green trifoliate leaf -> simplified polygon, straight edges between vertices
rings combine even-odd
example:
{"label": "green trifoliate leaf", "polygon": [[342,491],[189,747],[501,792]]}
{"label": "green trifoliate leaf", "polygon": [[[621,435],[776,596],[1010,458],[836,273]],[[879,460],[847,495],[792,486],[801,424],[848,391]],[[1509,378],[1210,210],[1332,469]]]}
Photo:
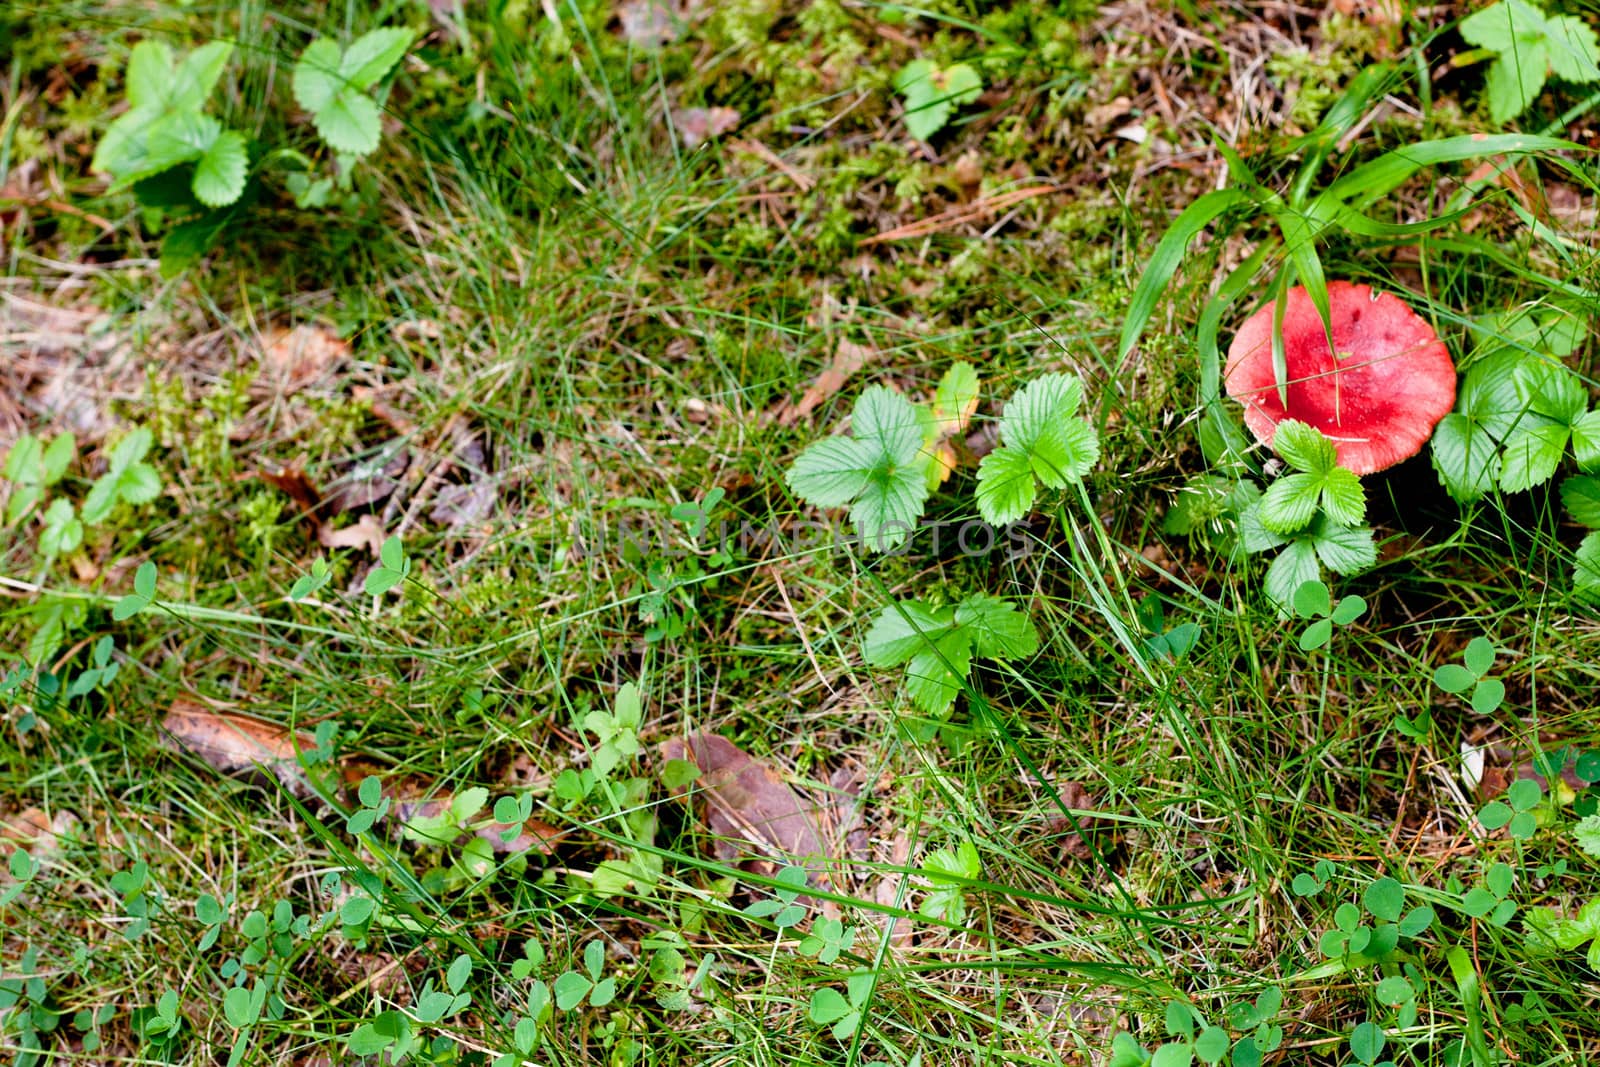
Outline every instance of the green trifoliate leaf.
{"label": "green trifoliate leaf", "polygon": [[39,541],[41,551],[52,556],[71,551],[82,543],[84,531],[83,523],[75,514],[72,504],[65,499],[57,498],[47,508],[43,517],[44,524]]}
{"label": "green trifoliate leaf", "polygon": [[1575,459],[1580,469],[1587,471],[1593,471],[1600,468],[1600,410],[1584,412],[1571,422],[1571,443]]}
{"label": "green trifoliate leaf", "polygon": [[153,501],[160,494],[160,478],[155,468],[142,460],[153,444],[153,436],[147,428],[140,427],[122,438],[109,454],[107,472],[96,481],[85,498],[82,508],[82,519],[86,524],[97,524],[107,518],[119,500],[134,506]]}
{"label": "green trifoliate leaf", "polygon": [[1453,413],[1446,416],[1435,428],[1430,451],[1432,465],[1452,498],[1463,503],[1478,500],[1492,489],[1500,478],[1501,460],[1497,443],[1487,430],[1464,414]]}
{"label": "green trifoliate leaf", "polygon": [[1074,414],[1082,401],[1082,386],[1073,375],[1053,374],[1038,378],[1017,391],[1005,407],[1000,426],[1001,447],[990,453],[980,465],[977,501],[981,515],[992,524],[1001,525],[1021,519],[1033,505],[1036,481],[1056,489],[1086,476],[1099,458],[1099,441],[1091,425]]}
{"label": "green trifoliate leaf", "polygon": [[1550,66],[1556,77],[1572,82],[1585,83],[1600,80],[1600,44],[1593,29],[1581,18],[1569,15],[1546,18],[1546,41]]}
{"label": "green trifoliate leaf", "polygon": [[238,132],[224,131],[217,137],[198,160],[192,182],[192,189],[199,202],[212,207],[221,207],[236,202],[243,191],[248,160],[244,139]]}
{"label": "green trifoliate leaf", "polygon": [[1319,579],[1319,569],[1316,551],[1310,539],[1302,538],[1288,544],[1269,567],[1265,582],[1266,592],[1273,603],[1286,612],[1296,589],[1305,583]]}
{"label": "green trifoliate leaf", "polygon": [[976,70],[965,64],[957,64],[943,71],[925,58],[907,64],[894,78],[894,87],[904,97],[906,129],[917,140],[928,140],[947,124],[955,107],[975,101],[981,93],[982,81]]}
{"label": "green trifoliate leaf", "polygon": [[358,157],[376,150],[381,138],[381,112],[376,102],[364,90],[384,75],[404,54],[412,39],[411,31],[389,27],[367,33],[343,53],[332,40],[322,37],[312,42],[302,54],[293,74],[293,90],[297,103],[312,115],[314,125],[326,143],[338,152]]}
{"label": "green trifoliate leaf", "polygon": [[932,610],[920,601],[910,600],[885,607],[878,615],[864,640],[863,655],[868,664],[881,667],[893,667],[904,663],[917,653],[927,650],[942,634],[954,625],[954,610],[950,608]]}
{"label": "green trifoliate leaf", "polygon": [[1365,514],[1365,494],[1357,475],[1337,465],[1337,451],[1335,445],[1314,428],[1294,419],[1279,424],[1272,443],[1276,452],[1298,472],[1279,479],[1263,494],[1261,520],[1267,529],[1282,535],[1293,535],[1309,523],[1319,506],[1334,521],[1347,525],[1361,523]]}
{"label": "green trifoliate leaf", "polygon": [[955,623],[970,633],[976,655],[991,659],[1009,659],[1032,655],[1038,648],[1037,634],[1031,620],[1012,603],[998,598],[976,595],[964,599],[955,610]]}
{"label": "green trifoliate leaf", "polygon": [[1566,478],[1559,489],[1566,509],[1573,520],[1591,529],[1600,530],[1600,476],[1580,475]]}
{"label": "green trifoliate leaf", "polygon": [[362,90],[368,89],[388,73],[404,56],[415,36],[411,30],[397,27],[384,27],[370,31],[352,42],[339,61],[338,72],[351,87]]}
{"label": "green trifoliate leaf", "polygon": [[1376,564],[1377,554],[1372,528],[1366,526],[1350,527],[1319,519],[1312,527],[1312,541],[1316,554],[1329,569],[1340,574],[1350,575],[1368,569]]}
{"label": "green trifoliate leaf", "polygon": [[1337,447],[1313,427],[1297,420],[1288,420],[1279,424],[1275,432],[1272,443],[1274,451],[1289,465],[1299,471],[1319,475],[1337,467]]}
{"label": "green trifoliate leaf", "polygon": [[1554,474],[1565,452],[1570,433],[1567,426],[1556,423],[1542,423],[1522,426],[1512,432],[1503,447],[1500,486],[1507,493],[1523,491],[1549,480]]}
{"label": "green trifoliate leaf", "polygon": [[1024,518],[1032,509],[1037,490],[1032,464],[1028,454],[1019,450],[1001,448],[990,452],[979,464],[976,500],[980,513],[987,522],[997,526],[1010,524]]}
{"label": "green trifoliate leaf", "polygon": [[1574,586],[1577,593],[1589,600],[1600,601],[1600,531],[1588,533],[1583,539],[1575,553]]}
{"label": "green trifoliate leaf", "polygon": [[851,515],[857,531],[871,549],[882,552],[906,541],[920,517],[928,492],[922,449],[923,436],[915,408],[904,397],[880,385],[867,389],[857,401],[852,414],[852,438],[818,442],[797,457],[787,476],[789,487],[802,498],[820,507],[839,507],[852,504]]}

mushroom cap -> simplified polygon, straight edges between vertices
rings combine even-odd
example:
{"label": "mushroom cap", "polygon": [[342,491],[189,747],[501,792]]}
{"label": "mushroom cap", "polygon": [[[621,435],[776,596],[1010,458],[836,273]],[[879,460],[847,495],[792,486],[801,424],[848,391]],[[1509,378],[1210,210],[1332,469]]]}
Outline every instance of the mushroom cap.
{"label": "mushroom cap", "polygon": [[1272,366],[1271,341],[1275,305],[1264,306],[1243,323],[1230,345],[1225,372],[1225,391],[1244,405],[1244,421],[1258,440],[1270,446],[1279,422],[1293,418],[1316,428],[1335,444],[1340,465],[1362,475],[1384,469],[1418,453],[1455,401],[1456,371],[1448,351],[1429,324],[1396,297],[1361,284],[1338,281],[1328,283],[1331,332],[1337,358],[1330,352],[1322,323],[1308,292],[1298,285],[1287,293],[1282,325],[1287,371],[1287,407],[1280,402]]}

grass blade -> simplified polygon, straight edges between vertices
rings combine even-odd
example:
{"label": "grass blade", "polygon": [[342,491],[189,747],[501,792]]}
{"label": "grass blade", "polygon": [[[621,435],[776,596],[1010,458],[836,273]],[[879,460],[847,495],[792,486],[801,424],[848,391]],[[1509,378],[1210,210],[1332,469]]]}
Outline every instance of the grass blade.
{"label": "grass blade", "polygon": [[1518,134],[1499,135],[1464,135],[1413,144],[1393,150],[1338,179],[1313,201],[1314,205],[1325,200],[1344,201],[1359,210],[1371,205],[1424,167],[1501,154],[1524,154],[1533,152],[1582,151],[1581,146],[1562,139]]}
{"label": "grass blade", "polygon": [[1119,346],[1119,360],[1125,360],[1138,341],[1159,299],[1179,267],[1189,242],[1218,217],[1230,209],[1248,201],[1246,194],[1234,189],[1222,189],[1205,194],[1194,201],[1177,217],[1159,241],[1135,290],[1123,328]]}

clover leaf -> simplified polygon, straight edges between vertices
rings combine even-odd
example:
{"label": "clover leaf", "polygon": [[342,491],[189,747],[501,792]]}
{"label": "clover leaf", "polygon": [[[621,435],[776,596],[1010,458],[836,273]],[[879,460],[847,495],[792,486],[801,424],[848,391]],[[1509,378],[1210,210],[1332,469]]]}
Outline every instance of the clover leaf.
{"label": "clover leaf", "polygon": [[915,139],[927,141],[948,123],[955,107],[971,103],[977,100],[982,90],[982,80],[977,71],[967,64],[956,64],[943,70],[925,58],[909,62],[895,77],[894,86],[904,99],[906,129]]}
{"label": "clover leaf", "polygon": [[1325,646],[1330,640],[1335,626],[1348,626],[1365,613],[1367,606],[1363,598],[1356,596],[1346,596],[1334,604],[1327,586],[1318,579],[1302,584],[1293,595],[1292,606],[1297,617],[1313,620],[1300,635],[1299,647],[1306,652]]}
{"label": "clover leaf", "polygon": [[393,534],[380,545],[379,562],[366,576],[363,583],[364,592],[372,596],[381,596],[402,583],[412,570],[412,561],[405,551],[401,534]]}
{"label": "clover leaf", "polygon": [[1463,664],[1444,664],[1435,670],[1434,683],[1448,693],[1459,694],[1470,691],[1469,703],[1478,714],[1490,714],[1498,708],[1505,698],[1505,686],[1499,679],[1486,677],[1495,660],[1495,651],[1492,642],[1485,637],[1479,636],[1470,641],[1463,654]]}

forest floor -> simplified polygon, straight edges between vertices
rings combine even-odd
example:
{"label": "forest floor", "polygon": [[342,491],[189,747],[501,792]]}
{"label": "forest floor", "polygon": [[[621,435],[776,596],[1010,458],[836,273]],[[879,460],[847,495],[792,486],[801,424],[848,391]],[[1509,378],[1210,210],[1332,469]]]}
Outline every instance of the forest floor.
{"label": "forest floor", "polygon": [[[0,13],[0,208],[8,265],[0,296],[0,856],[0,1042],[21,1062],[848,1064],[1584,1064],[1600,1061],[1600,827],[1593,823],[1600,627],[1585,585],[1583,411],[1595,393],[1596,178],[1587,69],[1550,37],[1551,76],[1508,121],[1495,121],[1496,54],[1461,36],[1468,7],[1379,0],[1250,4],[579,0],[230,5],[24,1]],[[1509,346],[1564,363],[1584,388],[1561,424],[1560,480],[1458,503],[1425,453],[1363,481],[1376,559],[1326,583],[1366,609],[1319,647],[1272,597],[1263,556],[1239,550],[1232,493],[1275,474],[1263,448],[1225,462],[1200,440],[1209,335],[1226,343],[1287,261],[1277,232],[1310,195],[1396,148],[1521,133],[1570,145],[1426,159],[1315,240],[1324,274],[1400,295],[1435,327],[1461,369]],[[805,448],[867,421],[857,401],[873,385],[923,404],[960,362],[980,379],[915,538],[889,554],[852,540],[845,508],[816,508],[787,478]],[[245,183],[224,208],[107,181],[93,157],[139,82],[128,61],[139,41],[164,41],[177,61],[214,40],[234,43],[204,108],[246,147]],[[974,471],[1018,388],[1056,372],[1079,378],[1098,461],[999,531],[975,523]],[[982,595],[1015,607],[1007,655],[979,642],[941,703],[862,645],[887,606],[914,598],[932,613]],[[318,35],[343,47],[383,24],[414,31],[373,92],[384,116],[377,150],[336,156],[306,106],[295,64]],[[1184,207],[1221,188],[1252,191],[1175,259],[1156,244]],[[1141,275],[1173,270],[1135,346],[1120,344]],[[1247,283],[1230,306],[1211,297],[1241,263]]]}

